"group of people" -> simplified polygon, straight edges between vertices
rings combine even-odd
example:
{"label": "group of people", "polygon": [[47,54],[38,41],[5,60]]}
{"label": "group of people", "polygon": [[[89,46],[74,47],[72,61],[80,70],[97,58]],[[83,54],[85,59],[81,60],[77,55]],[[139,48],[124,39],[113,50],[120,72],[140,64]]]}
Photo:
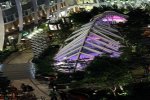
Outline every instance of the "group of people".
{"label": "group of people", "polygon": [[21,85],[21,88],[24,93],[25,92],[30,92],[34,90],[32,87],[33,86],[27,85],[26,86],[23,82]]}

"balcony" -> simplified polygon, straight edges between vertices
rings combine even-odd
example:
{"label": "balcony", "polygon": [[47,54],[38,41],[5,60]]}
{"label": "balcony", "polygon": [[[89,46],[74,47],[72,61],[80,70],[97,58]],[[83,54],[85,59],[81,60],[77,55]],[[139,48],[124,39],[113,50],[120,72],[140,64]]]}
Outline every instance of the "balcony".
{"label": "balcony", "polygon": [[32,2],[29,2],[27,3],[23,5],[22,4],[22,9],[23,11],[29,9],[33,7],[33,6]]}
{"label": "balcony", "polygon": [[3,16],[7,16],[11,15],[18,12],[16,12],[17,10],[16,6],[14,6],[8,9],[3,10]]}
{"label": "balcony", "polygon": [[23,15],[24,17],[27,16],[31,15],[33,12],[34,14],[34,12],[33,8],[28,8],[30,9],[23,10]]}
{"label": "balcony", "polygon": [[10,0],[0,0],[0,3],[2,3]]}
{"label": "balcony", "polygon": [[45,2],[45,0],[37,0],[37,4],[40,5],[44,4]]}
{"label": "balcony", "polygon": [[4,23],[6,24],[11,23],[17,20],[18,17],[16,16],[18,16],[17,13],[12,14],[7,16],[4,16]]}

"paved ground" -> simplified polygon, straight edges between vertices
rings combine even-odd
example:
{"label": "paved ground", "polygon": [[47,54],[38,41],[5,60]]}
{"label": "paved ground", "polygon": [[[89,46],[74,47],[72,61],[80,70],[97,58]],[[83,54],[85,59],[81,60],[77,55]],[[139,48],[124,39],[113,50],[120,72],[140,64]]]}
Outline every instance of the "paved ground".
{"label": "paved ground", "polygon": [[30,63],[19,63],[21,64],[18,63],[16,64],[3,64],[2,70],[4,74],[4,75],[8,77],[8,79],[13,80],[17,80],[31,78],[31,79],[34,78],[34,75],[32,75]]}
{"label": "paved ground", "polygon": [[33,58],[33,54],[31,50],[26,50],[22,51],[14,53],[7,58],[4,62],[4,64],[17,64],[24,63],[28,63],[30,59],[31,60]]}
{"label": "paved ground", "polygon": [[8,59],[5,60],[3,64],[2,70],[3,70],[5,76],[6,76],[10,79],[11,79],[13,85],[19,89],[20,89],[21,82],[22,83],[27,84],[32,86],[34,88],[34,92],[37,98],[39,98],[44,97],[45,99],[43,100],[50,100],[50,97],[48,96],[49,92],[48,86],[45,84],[41,84],[36,80],[34,79],[31,71],[32,69],[32,63],[29,61],[32,59],[33,55],[31,50],[25,50],[21,52],[17,52],[9,56]]}

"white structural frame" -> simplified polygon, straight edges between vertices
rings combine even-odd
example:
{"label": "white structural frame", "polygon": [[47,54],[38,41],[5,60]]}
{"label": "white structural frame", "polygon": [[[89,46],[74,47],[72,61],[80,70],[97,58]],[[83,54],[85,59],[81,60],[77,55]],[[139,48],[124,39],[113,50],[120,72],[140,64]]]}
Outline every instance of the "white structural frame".
{"label": "white structural frame", "polygon": [[[119,57],[121,53],[119,50],[119,48],[123,45],[121,45],[120,41],[123,41],[123,38],[117,33],[119,33],[118,30],[110,26],[115,22],[105,22],[102,20],[104,17],[113,16],[118,16],[123,19],[122,20],[126,21],[126,19],[128,16],[123,15],[113,11],[107,11],[102,14],[96,16],[88,23],[84,25],[78,30],[77,30],[71,34],[73,35],[65,40],[65,45],[61,48],[60,49],[54,58],[56,60],[59,62],[62,62],[67,60],[69,63],[69,61],[73,61],[76,63],[74,67],[75,67],[75,71],[80,61],[85,60],[87,60],[88,62],[87,58],[90,60],[94,59],[95,56],[100,56],[105,53],[110,55],[112,57]],[[84,58],[85,55],[85,59]]]}

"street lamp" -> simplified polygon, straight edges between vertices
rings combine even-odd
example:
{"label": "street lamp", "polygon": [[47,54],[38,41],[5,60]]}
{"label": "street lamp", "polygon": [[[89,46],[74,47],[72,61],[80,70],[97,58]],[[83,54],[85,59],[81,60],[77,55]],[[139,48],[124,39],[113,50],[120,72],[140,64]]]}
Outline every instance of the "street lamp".
{"label": "street lamp", "polygon": [[8,40],[12,47],[13,46],[15,50],[16,47],[15,46],[14,39],[16,39],[12,36],[8,36]]}

